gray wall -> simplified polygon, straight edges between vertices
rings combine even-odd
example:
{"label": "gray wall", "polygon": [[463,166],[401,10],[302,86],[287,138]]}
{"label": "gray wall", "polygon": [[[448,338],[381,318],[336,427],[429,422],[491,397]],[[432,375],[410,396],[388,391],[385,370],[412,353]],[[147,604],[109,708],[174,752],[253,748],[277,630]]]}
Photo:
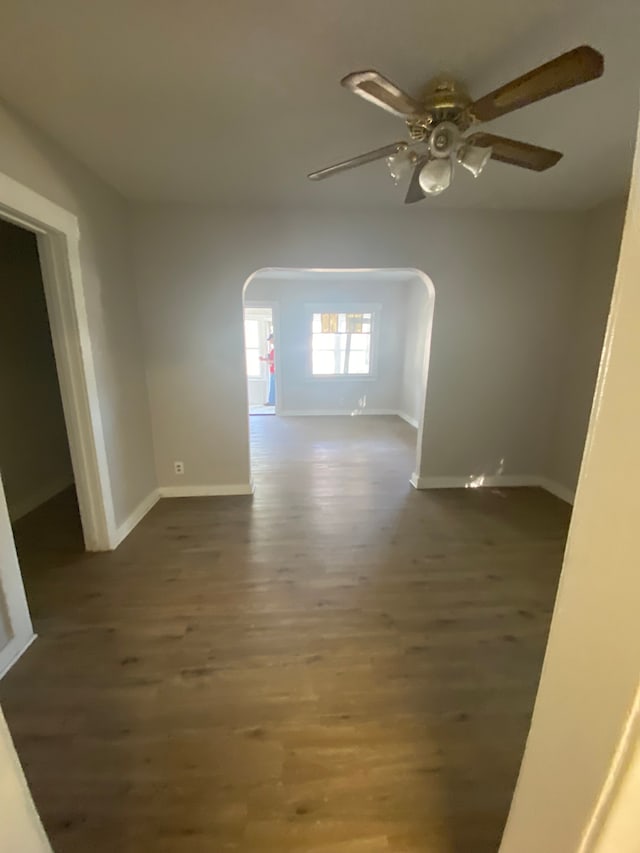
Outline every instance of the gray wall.
{"label": "gray wall", "polygon": [[[138,307],[131,270],[130,225],[127,205],[120,197],[53,143],[0,104],[0,171],[60,205],[78,217],[80,233],[80,260],[99,395],[116,522],[121,524],[136,507],[156,486],[147,391],[140,337]],[[6,566],[16,559],[8,516],[1,501],[0,562]],[[0,613],[5,609],[5,600],[0,603]]]}
{"label": "gray wall", "polygon": [[[280,413],[331,412],[338,413],[397,412],[400,404],[400,377],[403,371],[406,300],[406,286],[404,282],[380,281],[373,276],[369,282],[341,281],[337,274],[332,280],[316,281],[303,279],[283,281],[256,278],[247,287],[245,298],[252,301],[277,303],[279,322],[277,328],[279,350],[276,354],[281,398],[279,405]],[[332,310],[332,306],[353,304],[380,305],[373,343],[377,352],[375,376],[369,380],[355,377],[321,378],[311,376],[309,368],[310,338],[310,306],[326,306],[324,310]]]}
{"label": "gray wall", "polygon": [[131,269],[129,208],[123,199],[54,143],[0,104],[0,170],[75,214],[79,220],[81,265],[110,475],[113,493],[116,524],[122,523],[136,507],[155,487],[155,479],[147,391],[140,336],[138,307]]}
{"label": "gray wall", "polygon": [[42,503],[73,482],[73,475],[47,313],[35,235],[29,232],[0,220],[0,291],[2,298],[0,320],[0,466],[10,517],[14,520]]}
{"label": "gray wall", "polygon": [[583,239],[572,309],[565,331],[566,347],[559,365],[560,381],[555,420],[548,461],[548,476],[572,492],[576,488],[591,409],[595,385],[618,260],[625,210],[623,202],[610,202],[585,214]]}
{"label": "gray wall", "polygon": [[[263,267],[344,268],[395,267],[423,269],[432,279],[436,290],[429,386],[423,448],[423,475],[468,477],[502,471],[516,475],[536,474],[544,470],[558,397],[558,370],[582,246],[582,216],[560,213],[474,212],[405,208],[385,214],[333,212],[243,212],[174,205],[136,208],[135,249],[158,477],[161,485],[199,485],[248,483],[249,470],[242,321],[242,288],[249,275]],[[176,458],[185,461],[185,477],[176,478],[171,465]]]}

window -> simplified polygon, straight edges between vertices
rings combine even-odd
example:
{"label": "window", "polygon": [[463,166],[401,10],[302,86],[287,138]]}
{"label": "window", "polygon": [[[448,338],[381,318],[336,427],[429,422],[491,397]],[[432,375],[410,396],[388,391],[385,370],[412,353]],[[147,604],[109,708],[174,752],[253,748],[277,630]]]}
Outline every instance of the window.
{"label": "window", "polygon": [[371,372],[371,347],[373,320],[373,312],[348,313],[312,312],[312,376],[369,376]]}
{"label": "window", "polygon": [[260,348],[260,324],[257,319],[245,320],[245,339],[246,353],[247,375],[250,378],[260,378],[262,374],[260,358],[261,353]]}

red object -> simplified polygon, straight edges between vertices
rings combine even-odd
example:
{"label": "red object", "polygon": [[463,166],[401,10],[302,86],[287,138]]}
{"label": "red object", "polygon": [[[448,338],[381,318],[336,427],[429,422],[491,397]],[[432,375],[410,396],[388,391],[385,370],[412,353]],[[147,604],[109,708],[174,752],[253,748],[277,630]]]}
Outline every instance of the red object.
{"label": "red object", "polygon": [[269,374],[275,374],[275,353],[273,347],[268,354],[267,359],[269,366]]}

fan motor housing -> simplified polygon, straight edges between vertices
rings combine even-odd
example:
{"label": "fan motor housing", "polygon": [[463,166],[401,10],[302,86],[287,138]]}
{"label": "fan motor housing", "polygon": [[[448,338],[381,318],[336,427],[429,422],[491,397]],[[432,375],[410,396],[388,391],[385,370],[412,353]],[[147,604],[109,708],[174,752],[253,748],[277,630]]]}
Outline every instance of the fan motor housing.
{"label": "fan motor housing", "polygon": [[466,88],[461,82],[449,77],[436,77],[429,82],[423,91],[420,100],[424,107],[424,115],[416,119],[410,119],[407,124],[411,138],[415,140],[424,140],[430,136],[434,128],[443,122],[449,122],[454,124],[462,131],[466,130],[472,125],[472,118],[465,110],[471,105],[472,100]]}
{"label": "fan motor housing", "polygon": [[457,113],[462,111],[472,104],[472,100],[464,84],[452,78],[440,76],[432,79],[423,90],[420,100],[424,105],[426,111],[431,112],[442,110]]}

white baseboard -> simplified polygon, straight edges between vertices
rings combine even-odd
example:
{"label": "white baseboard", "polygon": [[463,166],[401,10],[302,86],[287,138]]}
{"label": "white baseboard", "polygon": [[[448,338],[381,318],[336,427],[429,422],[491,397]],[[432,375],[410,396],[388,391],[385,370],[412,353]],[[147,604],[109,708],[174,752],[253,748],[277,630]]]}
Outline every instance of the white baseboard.
{"label": "white baseboard", "polygon": [[365,415],[370,416],[398,416],[397,410],[391,409],[369,409],[371,408],[355,409],[351,409],[340,409],[332,410],[328,409],[310,410],[279,410],[275,413],[282,417],[313,417],[326,416],[330,417],[359,416]]}
{"label": "white baseboard", "polygon": [[217,496],[249,495],[254,493],[254,487],[252,482],[247,484],[212,486],[163,486],[152,491],[134,510],[117,529],[112,549],[117,548],[161,498]]}
{"label": "white baseboard", "polygon": [[546,478],[535,475],[504,475],[436,476],[420,476],[415,473],[410,478],[411,485],[418,490],[435,489],[493,488],[536,487],[542,488],[569,504],[573,504],[574,493],[565,487]]}
{"label": "white baseboard", "polygon": [[205,496],[221,496],[250,495],[254,493],[254,487],[252,482],[248,483],[223,485],[201,485],[179,486],[162,486],[158,489],[160,498],[204,497]]}
{"label": "white baseboard", "polygon": [[419,425],[418,420],[406,413],[401,411],[397,411],[396,415],[407,423],[411,426],[417,429]]}
{"label": "white baseboard", "polygon": [[406,422],[411,426],[417,429],[419,425],[417,420],[408,414],[394,409],[378,409],[364,408],[362,409],[330,409],[308,410],[276,410],[276,414],[283,417],[304,417],[308,416],[313,417],[326,416],[330,417],[359,416],[397,416]]}
{"label": "white baseboard", "polygon": [[14,522],[18,520],[71,486],[73,485],[73,475],[68,473],[51,481],[40,487],[27,496],[16,502],[13,502],[9,509],[10,520]]}
{"label": "white baseboard", "polygon": [[491,488],[533,486],[539,485],[539,478],[533,475],[510,475],[499,474],[493,475],[445,476],[429,476],[417,478],[420,484],[417,488],[432,489],[463,488],[472,488],[487,487]]}
{"label": "white baseboard", "polygon": [[10,670],[36,639],[37,635],[34,633],[26,638],[22,637],[12,637],[4,648],[0,650],[0,680]]}
{"label": "white baseboard", "polygon": [[115,549],[126,538],[158,501],[160,497],[159,489],[154,489],[146,498],[142,500],[129,516],[116,528],[115,538],[111,548]]}
{"label": "white baseboard", "polygon": [[572,505],[574,504],[575,496],[575,491],[553,480],[543,477],[538,477],[538,485],[560,499]]}

